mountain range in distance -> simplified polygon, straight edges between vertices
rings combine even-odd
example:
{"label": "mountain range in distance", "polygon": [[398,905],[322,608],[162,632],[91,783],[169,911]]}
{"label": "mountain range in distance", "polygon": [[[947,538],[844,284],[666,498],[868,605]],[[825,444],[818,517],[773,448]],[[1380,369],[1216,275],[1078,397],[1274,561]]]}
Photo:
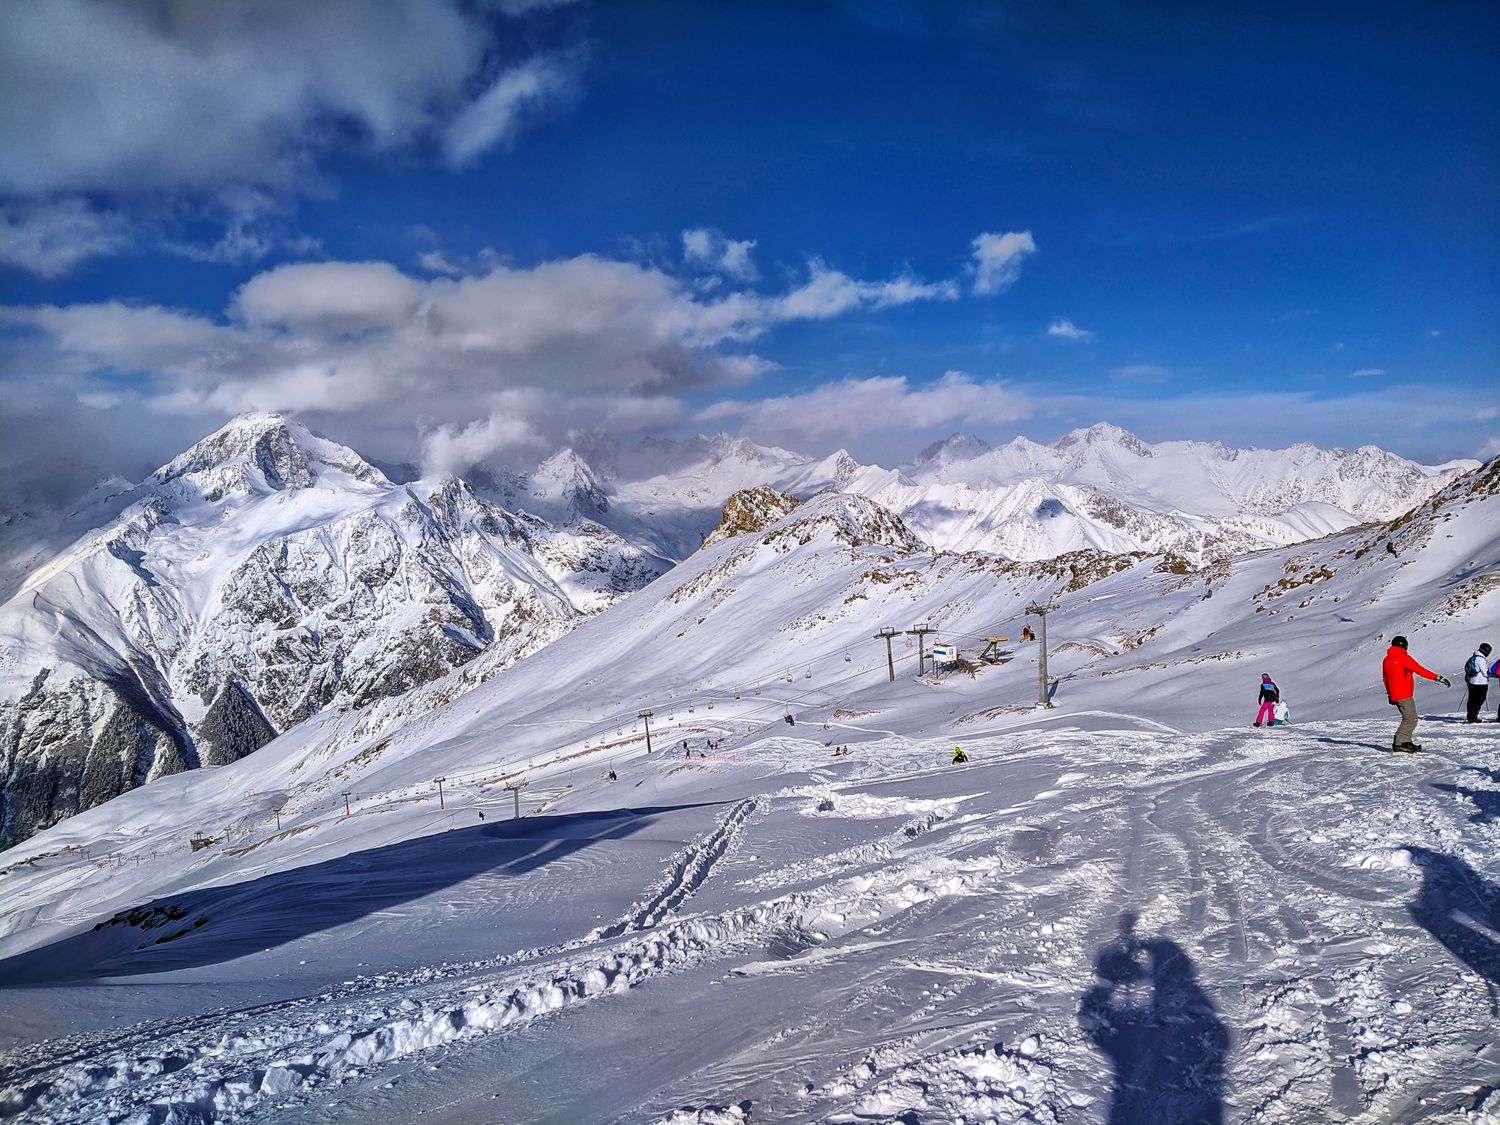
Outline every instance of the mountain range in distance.
{"label": "mountain range in distance", "polygon": [[590,462],[572,449],[560,449],[527,474],[480,464],[463,479],[383,467],[279,414],[250,414],[235,419],[133,486],[102,488],[67,513],[9,517],[0,542],[8,600],[0,608],[0,726],[5,730],[0,845],[166,774],[236,761],[313,714],[397,697],[477,660],[488,677],[525,658],[649,583],[698,550],[723,519],[727,498],[757,487],[797,500],[828,491],[853,494],[892,519],[887,534],[910,551],[975,552],[1024,564],[1082,551],[1109,556],[1169,553],[1191,566],[1312,539],[1410,510],[1476,462],[1425,467],[1380,450],[1231,450],[1215,442],[1149,443],[1104,423],[1041,446],[1021,437],[998,448],[960,434],[928,448],[901,470],[861,465],[842,450],[820,459],[725,436],[647,442]]}

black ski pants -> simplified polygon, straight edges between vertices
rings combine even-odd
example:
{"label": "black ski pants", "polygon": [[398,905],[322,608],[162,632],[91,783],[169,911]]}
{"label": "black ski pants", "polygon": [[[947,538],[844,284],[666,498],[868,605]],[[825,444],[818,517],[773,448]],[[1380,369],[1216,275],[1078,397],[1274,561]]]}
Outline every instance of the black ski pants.
{"label": "black ski pants", "polygon": [[1488,684],[1477,684],[1468,683],[1467,688],[1467,722],[1475,723],[1480,721],[1480,713],[1484,705],[1487,696]]}

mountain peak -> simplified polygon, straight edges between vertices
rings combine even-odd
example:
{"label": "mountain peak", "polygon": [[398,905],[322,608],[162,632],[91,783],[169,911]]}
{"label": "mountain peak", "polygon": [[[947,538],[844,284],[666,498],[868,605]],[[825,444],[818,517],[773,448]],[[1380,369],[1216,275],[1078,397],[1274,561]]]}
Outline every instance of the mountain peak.
{"label": "mountain peak", "polygon": [[946,438],[931,444],[921,450],[913,461],[913,465],[920,465],[938,461],[945,463],[973,459],[991,451],[992,446],[977,436],[955,432]]}
{"label": "mountain peak", "polygon": [[1154,455],[1152,448],[1136,435],[1114,424],[1102,421],[1085,428],[1076,429],[1052,442],[1052,448],[1060,451],[1089,448],[1107,444],[1121,447],[1138,456],[1147,457]]}
{"label": "mountain peak", "polygon": [[155,480],[162,484],[190,475],[215,477],[214,485],[241,492],[254,487],[256,475],[272,490],[315,486],[323,469],[333,469],[364,483],[388,484],[383,475],[353,450],[328,439],[279,413],[258,411],[240,414],[156,471]]}
{"label": "mountain peak", "polygon": [[571,447],[564,447],[557,450],[538,466],[532,478],[532,495],[538,498],[555,498],[567,504],[570,516],[597,519],[609,510],[608,489],[592,466]]}

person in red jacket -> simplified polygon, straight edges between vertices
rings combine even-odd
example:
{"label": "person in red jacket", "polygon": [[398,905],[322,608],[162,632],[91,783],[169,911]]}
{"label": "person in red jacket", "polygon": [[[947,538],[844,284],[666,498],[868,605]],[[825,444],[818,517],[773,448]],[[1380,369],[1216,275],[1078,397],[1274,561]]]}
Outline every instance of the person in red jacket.
{"label": "person in red jacket", "polygon": [[1407,652],[1408,643],[1406,637],[1398,635],[1393,638],[1382,664],[1382,677],[1389,702],[1399,710],[1401,719],[1394,736],[1392,750],[1398,752],[1416,752],[1423,748],[1411,740],[1418,722],[1414,701],[1414,673],[1447,687],[1451,684],[1445,677],[1429,670],[1418,663]]}

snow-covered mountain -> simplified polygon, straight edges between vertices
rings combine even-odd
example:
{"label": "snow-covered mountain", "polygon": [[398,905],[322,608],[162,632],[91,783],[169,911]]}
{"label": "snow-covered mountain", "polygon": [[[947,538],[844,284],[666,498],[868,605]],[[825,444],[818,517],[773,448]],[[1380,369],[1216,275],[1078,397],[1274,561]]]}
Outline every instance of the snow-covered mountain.
{"label": "snow-covered mountain", "polygon": [[[1169,551],[1194,563],[1305,540],[1404,511],[1466,466],[1423,467],[1370,447],[1350,453],[1312,448],[1235,451],[1214,443],[1149,443],[1108,424],[1077,431],[1045,447],[1020,438],[999,448],[962,435],[934,445],[901,471],[859,465],[844,450],[819,459],[722,435],[617,449],[597,468],[572,449],[560,449],[529,474],[480,467],[471,485],[448,476],[397,483],[353,451],[275,415],[250,415],[206,438],[135,488],[107,483],[62,517],[9,527],[0,538],[13,577],[28,567],[24,587],[0,609],[0,717],[5,733],[0,841],[20,839],[34,828],[169,772],[233,760],[322,708],[396,695],[489,651],[488,668],[528,654],[699,549],[723,517],[725,498],[759,488],[804,499],[829,488],[873,499],[934,550],[985,551],[1017,560],[1044,561],[1083,552],[1123,555]],[[46,553],[68,529],[93,519],[98,528],[51,558]]]}
{"label": "snow-covered mountain", "polygon": [[819,459],[722,435],[679,442],[652,440],[592,468],[574,449],[560,451],[537,472],[537,483],[519,503],[556,522],[583,514],[669,558],[686,558],[715,524],[725,496],[759,484],[804,498],[826,487],[862,494],[897,513],[914,533],[939,550],[983,550],[1022,560],[1040,560],[1084,548],[1112,553],[1175,551],[1197,563],[1316,538],[1410,509],[1477,461],[1425,467],[1369,445],[1350,452],[1299,445],[1280,450],[1234,450],[1215,442],[1174,441],[1153,445],[1115,426],[1100,423],[1041,446],[1021,436],[998,449],[973,436],[957,435],[929,447],[901,470],[861,465],[843,450]]}
{"label": "snow-covered mountain", "polygon": [[355,452],[275,414],[244,415],[196,444],[113,502],[127,504],[116,518],[33,570],[0,612],[0,724],[5,740],[0,763],[0,840],[10,841],[166,773],[237,760],[288,728],[330,706],[362,706],[441,676],[487,650],[498,667],[535,650],[658,575],[662,564],[597,525],[579,521],[564,529],[492,506],[451,475],[395,485]]}
{"label": "snow-covered mountain", "polygon": [[1348,453],[1303,444],[1280,450],[1234,450],[1215,442],[1172,441],[1152,445],[1115,426],[1101,423],[1041,446],[1022,437],[995,449],[973,437],[957,436],[930,448],[897,479],[885,474],[856,480],[854,486],[902,514],[916,532],[943,549],[984,549],[1018,558],[1041,558],[1086,547],[1112,552],[1173,550],[1200,562],[1316,538],[1364,522],[1393,518],[1477,463],[1468,461],[1433,467],[1422,466],[1369,445]]}
{"label": "snow-covered mountain", "polygon": [[[1378,686],[1379,661],[1390,635],[1404,632],[1417,659],[1452,676],[1500,615],[1500,461],[1489,462],[1392,520],[1190,571],[1180,557],[1079,553],[1034,562],[929,550],[891,513],[861,495],[822,493],[795,505],[766,492],[736,498],[721,534],[667,576],[523,660],[485,676],[490,657],[357,712],[324,711],[229,767],[168,777],[56,826],[1,855],[0,984],[17,988],[4,1110],[40,1120],[283,1117],[337,1121],[440,1113],[458,1120],[523,1119],[689,1122],[905,1120],[1092,1120],[1145,1098],[1166,1119],[1491,1121],[1499,1107],[1494,1047],[1500,754],[1488,731],[1450,723],[1459,693],[1422,681],[1424,756],[1387,756],[1394,718]],[[962,649],[973,669],[918,675],[912,638],[894,636],[894,681],[878,631],[921,623]],[[1014,642],[1028,604],[1048,599],[1053,708],[1037,709],[1036,646]],[[1250,730],[1258,676],[1272,672],[1292,706],[1292,727]]]}

